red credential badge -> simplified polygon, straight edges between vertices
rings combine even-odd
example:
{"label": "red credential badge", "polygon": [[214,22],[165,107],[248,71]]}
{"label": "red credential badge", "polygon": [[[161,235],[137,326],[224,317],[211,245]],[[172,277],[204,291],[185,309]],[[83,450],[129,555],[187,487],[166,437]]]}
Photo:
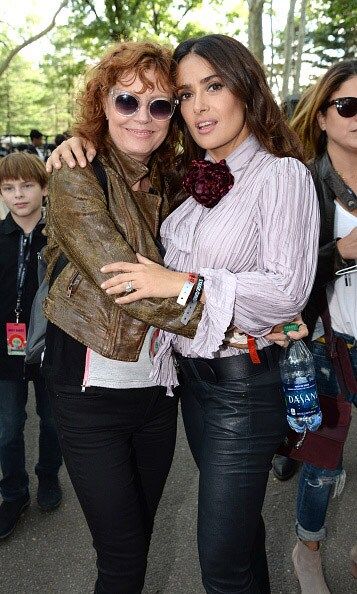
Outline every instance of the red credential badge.
{"label": "red credential badge", "polygon": [[26,324],[22,323],[6,323],[7,350],[9,356],[10,355],[25,356],[26,342]]}

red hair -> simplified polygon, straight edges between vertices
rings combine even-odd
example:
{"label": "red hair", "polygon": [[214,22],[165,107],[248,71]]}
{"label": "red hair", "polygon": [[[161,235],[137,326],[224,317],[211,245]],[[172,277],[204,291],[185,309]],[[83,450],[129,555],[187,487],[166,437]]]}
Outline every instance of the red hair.
{"label": "red hair", "polygon": [[[89,72],[88,80],[83,93],[79,96],[78,101],[80,108],[78,120],[74,127],[74,134],[89,139],[97,149],[103,147],[105,137],[108,131],[108,124],[104,110],[103,103],[111,89],[122,76],[132,72],[134,78],[138,76],[143,85],[143,91],[152,88],[152,83],[148,78],[146,74],[148,70],[154,68],[158,83],[163,89],[173,91],[172,68],[172,51],[168,48],[152,42],[123,42],[115,45]],[[175,147],[177,143],[177,125],[171,120],[168,134],[165,140],[156,152],[164,161],[173,164],[175,156]]]}

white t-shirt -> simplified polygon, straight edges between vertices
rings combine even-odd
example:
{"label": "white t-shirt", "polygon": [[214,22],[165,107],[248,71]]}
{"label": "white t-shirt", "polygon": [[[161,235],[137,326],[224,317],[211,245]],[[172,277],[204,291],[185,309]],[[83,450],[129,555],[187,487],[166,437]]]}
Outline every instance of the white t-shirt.
{"label": "white t-shirt", "polygon": [[117,389],[126,389],[150,387],[157,386],[150,378],[150,373],[152,369],[152,364],[150,356],[150,348],[151,340],[154,328],[150,328],[147,333],[137,362],[128,362],[115,360],[104,357],[88,348],[86,356],[85,374],[83,384],[85,387],[94,386]]}
{"label": "white t-shirt", "polygon": [[[328,285],[327,290],[327,295],[331,317],[332,327],[335,331],[352,336],[357,339],[357,271],[348,275],[348,283],[344,275],[337,277],[335,282]],[[357,225],[357,217],[345,209],[335,200],[336,207],[334,223],[334,238],[347,236]]]}

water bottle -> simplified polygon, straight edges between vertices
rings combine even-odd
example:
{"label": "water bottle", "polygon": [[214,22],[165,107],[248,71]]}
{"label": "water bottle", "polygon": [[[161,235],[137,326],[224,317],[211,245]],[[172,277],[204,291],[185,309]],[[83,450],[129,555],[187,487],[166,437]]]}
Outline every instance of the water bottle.
{"label": "water bottle", "polygon": [[[284,351],[279,362],[287,410],[287,419],[290,426],[293,430],[299,433],[303,433],[307,430],[312,431],[316,431],[319,427],[322,420],[322,416],[317,393],[314,364],[312,355],[302,340],[291,340],[288,346]],[[292,330],[298,330],[298,324],[288,324],[284,326],[284,332],[286,333]]]}

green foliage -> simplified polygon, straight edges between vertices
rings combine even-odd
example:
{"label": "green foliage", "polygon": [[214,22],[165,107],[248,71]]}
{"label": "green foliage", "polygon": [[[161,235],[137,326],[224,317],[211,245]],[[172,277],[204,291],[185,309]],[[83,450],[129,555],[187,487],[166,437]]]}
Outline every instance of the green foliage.
{"label": "green foliage", "polygon": [[[128,39],[153,39],[173,45],[190,37],[218,31],[237,36],[243,33],[243,41],[248,18],[248,2],[244,0],[227,3],[226,10],[221,0],[212,0],[209,5],[216,8],[217,18],[207,18],[204,10],[200,13],[195,11],[206,4],[207,0],[145,0],[70,0],[69,7],[71,11],[66,26],[56,27],[51,36],[53,51],[44,57],[40,67],[36,68],[19,55],[15,57],[1,78],[0,93],[0,134],[11,133],[27,134],[30,128],[35,127],[51,135],[69,128],[74,118],[76,91],[83,81],[83,75],[87,67],[94,63],[113,42]],[[357,0],[310,0],[307,19],[307,28],[303,60],[325,69],[337,59],[356,57],[357,51]],[[275,31],[273,42],[273,60],[269,47],[264,54],[266,59],[270,82],[275,92],[279,88],[284,65],[283,53],[284,41],[284,31]],[[30,14],[23,29],[13,29],[0,22],[0,63],[28,32],[37,27],[36,19]],[[279,8],[280,0],[274,0],[273,4],[267,0],[264,5],[265,15]],[[292,46],[293,50],[291,76],[294,77],[297,45],[297,34]],[[295,31],[299,26],[299,1],[296,8]]]}
{"label": "green foliage", "polygon": [[47,54],[41,64],[41,70],[46,81],[46,93],[44,101],[49,103],[52,110],[53,125],[53,129],[60,131],[70,128],[72,123],[75,110],[75,99],[77,88],[88,65],[88,61],[83,53],[74,48],[72,40],[73,32],[69,27],[58,27],[52,39],[54,50],[51,54]]}
{"label": "green foliage", "polygon": [[[68,108],[68,101],[72,94],[72,87],[65,83],[63,73],[66,73],[66,63],[61,63],[61,68],[59,67],[62,57],[58,56],[57,64],[50,68],[41,70],[35,67],[21,56],[17,54],[1,77],[0,94],[0,135],[28,135],[31,128],[38,128],[46,134],[52,135],[67,128],[72,117]],[[0,53],[0,63],[14,44],[14,32],[3,24],[0,33],[1,38]]]}
{"label": "green foliage", "polygon": [[188,13],[201,5],[203,0],[175,0],[171,3],[166,0],[148,0],[144,2],[140,0],[104,0],[104,15],[99,14],[96,9],[96,3],[83,0],[72,0],[72,14],[69,24],[74,32],[73,42],[74,46],[79,48],[92,57],[96,57],[103,52],[103,48],[113,42],[130,39],[134,40],[148,38],[175,43],[178,38],[183,38],[180,30],[182,21]]}
{"label": "green foliage", "polygon": [[[353,0],[314,0],[311,4],[307,40],[309,53],[318,57],[317,66],[324,69],[332,65],[336,60],[345,59],[352,59],[356,57],[357,53],[357,3]],[[315,26],[311,26],[314,22]]]}

